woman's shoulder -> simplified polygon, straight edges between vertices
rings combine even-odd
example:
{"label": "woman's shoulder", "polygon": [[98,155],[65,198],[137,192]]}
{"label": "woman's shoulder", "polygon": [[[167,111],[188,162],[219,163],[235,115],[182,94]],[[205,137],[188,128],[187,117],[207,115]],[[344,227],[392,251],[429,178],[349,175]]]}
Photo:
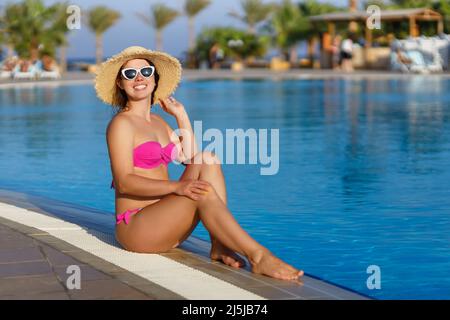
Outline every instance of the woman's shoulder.
{"label": "woman's shoulder", "polygon": [[107,134],[117,130],[118,131],[128,130],[132,130],[133,126],[131,119],[125,115],[119,113],[114,116],[110,121],[107,127]]}

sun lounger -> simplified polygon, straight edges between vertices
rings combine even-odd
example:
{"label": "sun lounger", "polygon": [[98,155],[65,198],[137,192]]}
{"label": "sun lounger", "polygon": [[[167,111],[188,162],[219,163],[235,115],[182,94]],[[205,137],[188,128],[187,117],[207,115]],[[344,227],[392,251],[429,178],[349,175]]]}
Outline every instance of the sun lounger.
{"label": "sun lounger", "polygon": [[36,70],[36,74],[39,79],[59,79],[61,76],[59,70],[56,69],[51,71],[45,70],[43,69],[43,65],[41,60],[40,60],[34,64],[35,70]]}
{"label": "sun lounger", "polygon": [[22,72],[18,70],[20,70],[17,66],[16,68],[13,72],[13,79],[35,79],[37,74],[34,66],[30,66],[28,71],[26,72]]}
{"label": "sun lounger", "polygon": [[396,52],[391,52],[390,59],[391,70],[394,71],[400,71],[406,73],[410,71],[408,65],[405,64],[400,61],[399,60],[397,56]]}
{"label": "sun lounger", "polygon": [[425,60],[421,52],[417,50],[411,50],[407,52],[407,56],[411,59],[412,63],[409,69],[411,72],[420,73],[428,73],[429,71],[426,64]]}
{"label": "sun lounger", "polygon": [[59,79],[61,76],[59,72],[59,71],[54,70],[56,71],[41,71],[38,73],[38,77],[41,79]]}
{"label": "sun lounger", "polygon": [[10,79],[12,76],[12,72],[10,71],[6,71],[2,70],[4,71],[0,71],[0,79]]}
{"label": "sun lounger", "polygon": [[12,72],[8,70],[7,71],[7,66],[5,69],[5,65],[6,61],[4,61],[0,63],[0,79],[8,79],[12,77]]}
{"label": "sun lounger", "polygon": [[[444,63],[443,56],[446,56],[446,40],[442,39],[421,37],[419,38],[410,38],[406,40],[397,41],[393,43],[391,57],[391,69],[404,72],[427,73],[442,72],[446,64]],[[412,62],[411,64],[404,64],[400,62],[396,54],[398,47],[402,50],[403,54],[407,56]]]}
{"label": "sun lounger", "polygon": [[34,79],[36,75],[35,74],[34,72],[15,72],[13,75],[13,79]]}

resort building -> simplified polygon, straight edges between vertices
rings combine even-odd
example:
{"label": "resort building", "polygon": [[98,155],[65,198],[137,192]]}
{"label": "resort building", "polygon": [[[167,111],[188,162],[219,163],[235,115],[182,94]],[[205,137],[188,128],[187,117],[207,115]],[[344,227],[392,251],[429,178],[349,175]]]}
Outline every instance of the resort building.
{"label": "resort building", "polygon": [[[332,65],[332,43],[337,33],[337,26],[347,25],[346,29],[350,32],[355,32],[361,27],[359,34],[363,36],[363,45],[355,48],[353,56],[353,64],[355,68],[376,69],[388,69],[390,65],[391,43],[394,39],[393,34],[387,34],[388,44],[384,46],[373,46],[375,29],[372,25],[368,26],[368,20],[372,18],[373,12],[351,10],[347,12],[337,12],[310,17],[310,22],[316,25],[326,23],[327,27],[327,31],[322,34],[320,39],[321,47],[321,53],[320,64],[321,68],[330,68]],[[442,36],[444,31],[444,17],[439,13],[430,9],[424,8],[415,8],[411,9],[391,10],[381,10],[379,16],[380,24],[384,25],[392,23],[405,22],[409,23],[409,39],[421,37],[420,23],[426,21],[435,24],[436,35]]]}

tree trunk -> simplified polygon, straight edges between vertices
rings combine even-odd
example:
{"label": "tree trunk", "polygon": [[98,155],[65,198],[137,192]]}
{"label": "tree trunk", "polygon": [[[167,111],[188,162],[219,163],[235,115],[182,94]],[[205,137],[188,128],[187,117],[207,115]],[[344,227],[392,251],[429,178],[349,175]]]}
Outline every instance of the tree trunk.
{"label": "tree trunk", "polygon": [[14,49],[13,45],[9,44],[7,46],[7,58],[9,58],[13,57],[14,53]]}
{"label": "tree trunk", "polygon": [[[350,0],[349,3],[349,11],[352,12],[356,12],[358,8],[358,1],[356,0]],[[358,23],[355,21],[350,21],[349,26],[349,31],[353,33],[357,32],[358,30]]]}
{"label": "tree trunk", "polygon": [[193,17],[189,17],[188,20],[189,38],[189,50],[193,49],[195,44],[195,30],[194,19]]}
{"label": "tree trunk", "polygon": [[307,53],[308,57],[312,65],[312,61],[314,57],[314,38],[309,38],[307,41]]}
{"label": "tree trunk", "polygon": [[[308,52],[309,56],[311,59],[315,58],[315,57],[317,53],[316,51],[318,42],[320,41],[320,38],[317,36],[312,36],[308,41]],[[320,49],[319,50],[320,52]]]}
{"label": "tree trunk", "polygon": [[35,61],[39,59],[39,50],[36,48],[32,48],[34,49],[31,49],[30,53],[30,57],[31,61]]}
{"label": "tree trunk", "polygon": [[285,48],[283,48],[282,51],[282,56],[284,61],[289,61],[289,49]]}
{"label": "tree trunk", "polygon": [[102,38],[102,34],[96,34],[96,64],[100,64],[102,62],[103,58],[103,53]]}
{"label": "tree trunk", "polygon": [[318,41],[317,36],[312,36],[308,41],[308,55],[311,63],[311,67],[313,68],[317,68],[318,66],[317,61],[315,61],[316,50],[316,46],[317,42]]}
{"label": "tree trunk", "polygon": [[256,29],[254,24],[249,24],[248,27],[248,32],[253,35],[256,33]]}
{"label": "tree trunk", "polygon": [[293,67],[294,66],[297,64],[297,50],[296,45],[295,45],[291,47],[289,53],[289,61]]}
{"label": "tree trunk", "polygon": [[60,47],[59,58],[60,62],[59,63],[60,71],[61,73],[65,73],[67,70],[67,63],[66,50],[66,46],[64,45]]}
{"label": "tree trunk", "polygon": [[29,52],[30,58],[33,62],[39,59],[39,45],[38,43],[34,38],[31,42]]}
{"label": "tree trunk", "polygon": [[156,49],[157,51],[161,51],[163,50],[162,35],[162,31],[163,30],[159,29],[157,30],[156,31]]}

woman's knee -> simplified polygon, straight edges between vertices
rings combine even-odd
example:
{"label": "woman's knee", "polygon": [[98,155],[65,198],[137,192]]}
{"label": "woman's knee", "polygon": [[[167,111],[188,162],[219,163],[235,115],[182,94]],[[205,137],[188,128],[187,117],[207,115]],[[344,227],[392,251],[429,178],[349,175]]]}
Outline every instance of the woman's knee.
{"label": "woman's knee", "polygon": [[220,160],[215,153],[206,151],[207,152],[202,152],[203,164],[210,165],[219,165],[221,164]]}
{"label": "woman's knee", "polygon": [[212,164],[220,164],[220,160],[215,154],[215,153],[207,151],[203,151],[198,153],[188,161],[185,161],[185,163],[196,164],[204,165],[205,164],[209,165]]}
{"label": "woman's knee", "polygon": [[212,184],[206,181],[203,181],[207,184],[205,188],[206,189],[206,193],[201,196],[199,200],[196,201],[198,205],[201,205],[201,203],[206,202],[213,200],[220,199],[218,194],[216,190]]}

